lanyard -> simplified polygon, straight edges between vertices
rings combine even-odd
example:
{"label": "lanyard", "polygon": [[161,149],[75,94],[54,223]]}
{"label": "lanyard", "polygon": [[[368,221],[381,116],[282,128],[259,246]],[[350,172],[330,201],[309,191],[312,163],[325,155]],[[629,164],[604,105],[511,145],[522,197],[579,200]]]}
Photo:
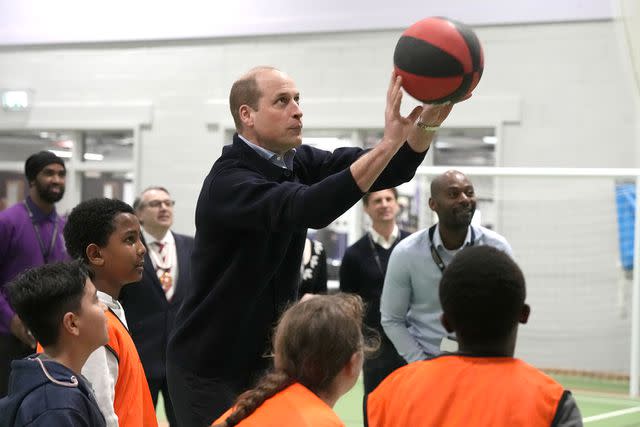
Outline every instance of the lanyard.
{"label": "lanyard", "polygon": [[[434,226],[430,227],[428,232],[430,244],[430,250],[433,261],[437,265],[441,272],[444,272],[445,268],[446,267],[433,242],[433,238],[435,231],[437,225],[432,225]],[[475,233],[473,227],[470,227],[471,231],[471,236],[470,241],[466,246],[473,246],[475,242]]]}
{"label": "lanyard", "polygon": [[57,238],[59,222],[56,216],[54,223],[54,227],[50,244],[48,250],[45,249],[45,245],[41,235],[39,227],[35,220],[34,215],[26,201],[23,201],[23,203],[31,220],[33,228],[37,238],[43,258],[44,262],[48,264],[48,259],[52,252],[55,245]]}
{"label": "lanyard", "polygon": [[367,233],[368,237],[368,240],[375,260],[380,272],[384,278],[385,273],[382,266],[378,253],[375,247],[371,233]]}

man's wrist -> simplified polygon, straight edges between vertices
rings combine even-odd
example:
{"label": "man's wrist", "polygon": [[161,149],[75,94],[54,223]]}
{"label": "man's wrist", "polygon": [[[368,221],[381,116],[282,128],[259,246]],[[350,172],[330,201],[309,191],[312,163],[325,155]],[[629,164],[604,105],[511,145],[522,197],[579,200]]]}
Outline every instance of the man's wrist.
{"label": "man's wrist", "polygon": [[440,125],[433,125],[425,123],[421,121],[417,121],[419,122],[416,122],[416,126],[423,131],[428,132],[435,132],[440,129]]}

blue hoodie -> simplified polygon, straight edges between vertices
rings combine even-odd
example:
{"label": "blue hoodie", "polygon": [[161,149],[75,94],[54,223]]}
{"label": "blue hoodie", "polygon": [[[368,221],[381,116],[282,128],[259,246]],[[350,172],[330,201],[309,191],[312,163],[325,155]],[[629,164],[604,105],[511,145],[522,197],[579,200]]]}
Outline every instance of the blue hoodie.
{"label": "blue hoodie", "polygon": [[43,359],[33,356],[23,359],[13,361],[11,365],[11,374],[9,380],[9,391],[7,397],[0,399],[0,427],[76,426],[101,427],[106,425],[105,420],[99,408],[94,396],[89,382],[81,376],[76,376],[73,371],[61,364],[49,359]]}

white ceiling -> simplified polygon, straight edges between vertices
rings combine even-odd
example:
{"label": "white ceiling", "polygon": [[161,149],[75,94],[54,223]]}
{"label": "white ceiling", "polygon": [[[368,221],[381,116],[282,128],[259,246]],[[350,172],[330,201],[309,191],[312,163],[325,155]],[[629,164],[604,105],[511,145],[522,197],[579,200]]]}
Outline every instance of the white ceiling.
{"label": "white ceiling", "polygon": [[325,0],[321,1],[301,0],[248,0],[225,2],[190,0],[159,2],[155,0],[113,0],[109,1],[85,0],[0,0],[0,45],[47,44],[155,40],[169,40],[304,33],[388,29],[402,29],[423,18],[430,16],[445,16],[473,25],[505,24],[612,19],[616,14],[613,0],[446,0],[404,0],[400,3],[387,0]]}

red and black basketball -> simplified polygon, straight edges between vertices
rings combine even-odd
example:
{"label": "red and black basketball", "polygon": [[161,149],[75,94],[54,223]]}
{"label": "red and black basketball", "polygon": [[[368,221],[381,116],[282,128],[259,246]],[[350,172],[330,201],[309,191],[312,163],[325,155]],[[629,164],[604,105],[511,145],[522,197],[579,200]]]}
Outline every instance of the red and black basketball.
{"label": "red and black basketball", "polygon": [[484,65],[483,51],[480,42],[473,30],[467,25],[443,17],[430,17],[413,24],[401,36],[396,46],[394,54],[394,63],[397,73],[402,76],[403,88],[413,97],[425,103],[442,103],[448,101],[454,102],[463,98],[475,88],[481,77]]}

